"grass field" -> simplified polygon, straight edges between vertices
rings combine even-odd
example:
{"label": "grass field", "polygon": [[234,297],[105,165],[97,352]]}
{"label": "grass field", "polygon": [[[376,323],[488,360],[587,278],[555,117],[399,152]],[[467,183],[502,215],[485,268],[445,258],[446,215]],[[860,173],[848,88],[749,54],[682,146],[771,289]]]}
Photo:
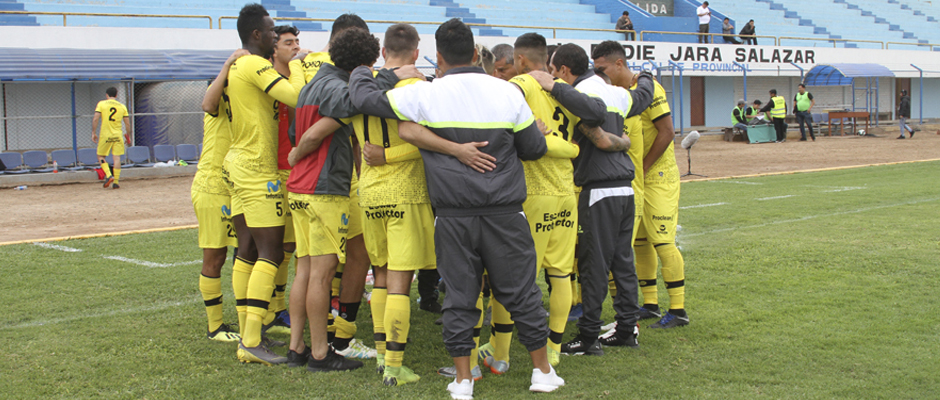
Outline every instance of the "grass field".
{"label": "grass field", "polygon": [[[474,388],[477,399],[536,398],[580,399],[769,398],[937,398],[940,387],[940,303],[936,295],[940,244],[940,163],[932,162],[776,176],[683,183],[679,243],[686,261],[687,303],[692,325],[671,331],[653,331],[642,325],[639,350],[612,348],[601,358],[565,357],[557,371],[569,384],[549,396],[527,393],[531,368],[521,345],[513,342],[511,372],[503,377],[486,373]],[[205,315],[197,285],[199,251],[195,229],[49,243],[56,248],[27,244],[0,247],[0,259],[6,260],[0,281],[0,300],[10,306],[0,317],[0,398],[295,398],[446,398],[446,379],[436,375],[436,368],[450,364],[434,316],[413,306],[412,337],[404,359],[423,379],[415,385],[385,389],[369,361],[363,369],[348,373],[310,374],[301,369],[238,364],[234,346],[205,340]],[[372,343],[369,307],[361,308],[358,337]],[[224,283],[227,322],[236,320],[230,284]],[[226,266],[222,282],[230,282],[230,265]],[[668,306],[663,287],[659,304]],[[570,323],[566,340],[577,330]]]}

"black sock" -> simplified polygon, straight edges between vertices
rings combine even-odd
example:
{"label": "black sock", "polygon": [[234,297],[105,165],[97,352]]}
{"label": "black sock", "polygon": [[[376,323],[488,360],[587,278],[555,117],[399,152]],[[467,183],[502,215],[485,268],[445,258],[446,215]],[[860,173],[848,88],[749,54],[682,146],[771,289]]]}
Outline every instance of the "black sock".
{"label": "black sock", "polygon": [[659,312],[659,308],[658,304],[645,304],[641,307],[645,308],[650,311],[655,312]]}
{"label": "black sock", "polygon": [[686,311],[683,309],[671,309],[668,311],[671,315],[672,314],[679,317],[687,317]]}

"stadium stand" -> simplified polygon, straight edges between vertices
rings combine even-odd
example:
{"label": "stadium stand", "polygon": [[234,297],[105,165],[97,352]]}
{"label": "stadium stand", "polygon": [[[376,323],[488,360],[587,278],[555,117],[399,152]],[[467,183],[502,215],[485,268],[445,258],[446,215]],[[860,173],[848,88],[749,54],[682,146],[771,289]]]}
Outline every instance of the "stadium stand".
{"label": "stadium stand", "polygon": [[52,151],[51,156],[52,160],[58,164],[59,170],[72,171],[84,169],[78,165],[76,154],[71,148],[66,150],[56,150]]}
{"label": "stadium stand", "polygon": [[198,164],[199,154],[197,151],[197,146],[193,144],[177,144],[176,149],[177,155],[179,159],[184,161],[190,164]]}
{"label": "stadium stand", "polygon": [[154,159],[159,162],[176,161],[175,147],[171,145],[153,145],[153,151]]}
{"label": "stadium stand", "polygon": [[52,167],[46,167],[49,160],[49,156],[45,151],[39,150],[34,150],[30,151],[23,152],[23,161],[27,168],[29,168],[30,172],[39,172],[41,173],[54,171]]}
{"label": "stadium stand", "polygon": [[80,165],[88,169],[94,169],[99,167],[99,164],[97,160],[97,148],[82,148],[78,150],[77,156]]}
{"label": "stadium stand", "polygon": [[3,172],[6,174],[22,174],[30,171],[23,169],[23,162],[22,155],[17,152],[5,152],[0,154],[0,159],[3,163],[6,168]]}
{"label": "stadium stand", "polygon": [[132,146],[127,148],[126,154],[131,164],[128,166],[143,167],[149,167],[155,164],[151,162],[150,151],[146,146]]}

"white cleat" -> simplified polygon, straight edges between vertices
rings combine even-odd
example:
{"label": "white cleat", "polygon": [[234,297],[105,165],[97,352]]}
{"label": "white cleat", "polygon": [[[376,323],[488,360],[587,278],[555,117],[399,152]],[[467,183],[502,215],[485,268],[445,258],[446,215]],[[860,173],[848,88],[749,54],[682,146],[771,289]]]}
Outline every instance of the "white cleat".
{"label": "white cleat", "polygon": [[557,375],[555,369],[551,368],[549,373],[542,373],[538,368],[534,368],[531,380],[531,385],[529,390],[533,392],[539,392],[546,393],[551,392],[565,385],[565,381]]}

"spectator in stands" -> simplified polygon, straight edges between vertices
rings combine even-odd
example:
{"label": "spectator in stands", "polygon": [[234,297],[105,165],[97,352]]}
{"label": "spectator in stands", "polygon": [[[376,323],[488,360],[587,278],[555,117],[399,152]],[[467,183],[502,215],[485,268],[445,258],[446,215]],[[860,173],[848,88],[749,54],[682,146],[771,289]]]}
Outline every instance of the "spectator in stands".
{"label": "spectator in stands", "polygon": [[696,13],[698,17],[699,21],[699,32],[700,34],[698,43],[708,43],[709,35],[707,35],[709,32],[710,14],[710,10],[708,9],[709,3],[706,1],[701,4],[703,5],[696,9]]}
{"label": "spectator in stands", "polygon": [[781,143],[786,141],[786,135],[787,125],[785,121],[786,115],[787,114],[786,109],[785,98],[777,95],[776,89],[771,89],[769,92],[771,98],[767,105],[760,109],[760,112],[764,112],[773,123],[775,128],[777,142]]}
{"label": "spectator in stands", "polygon": [[739,35],[742,40],[745,44],[750,44],[757,45],[757,38],[753,35],[755,35],[755,23],[753,19],[752,19],[740,30]]}
{"label": "spectator in stands", "polygon": [[[631,20],[628,11],[624,11],[622,16],[617,20],[616,24],[615,29],[620,30],[627,30],[632,31],[634,28]],[[634,40],[634,32],[625,32],[625,40]]]}
{"label": "spectator in stands", "polygon": [[732,111],[732,119],[733,127],[739,129],[746,134],[749,119],[754,117],[750,114],[746,112],[754,110],[749,107],[745,109],[747,103],[742,99],[737,101],[737,105]]}
{"label": "spectator in stands", "polygon": [[723,21],[722,31],[724,35],[730,35],[728,36],[723,36],[724,43],[738,44],[742,43],[735,40],[733,30],[734,32],[734,26],[730,23],[730,19],[726,17]]}
{"label": "spectator in stands", "polygon": [[514,60],[513,57],[514,51],[513,46],[506,44],[497,44],[492,50],[494,57],[494,65],[495,69],[492,75],[496,77],[507,81],[515,76]]}
{"label": "spectator in stands", "polygon": [[800,129],[801,135],[800,141],[807,141],[806,134],[804,127],[804,121],[808,127],[809,133],[813,141],[815,141],[812,124],[813,122],[811,111],[815,104],[815,102],[812,94],[806,91],[805,85],[801,83],[798,86],[798,92],[794,98],[794,102],[793,111]]}
{"label": "spectator in stands", "polygon": [[898,107],[898,117],[901,129],[901,135],[896,139],[905,139],[904,132],[907,130],[911,139],[916,131],[915,129],[906,124],[905,120],[910,118],[911,99],[906,89],[901,91],[901,96]]}

